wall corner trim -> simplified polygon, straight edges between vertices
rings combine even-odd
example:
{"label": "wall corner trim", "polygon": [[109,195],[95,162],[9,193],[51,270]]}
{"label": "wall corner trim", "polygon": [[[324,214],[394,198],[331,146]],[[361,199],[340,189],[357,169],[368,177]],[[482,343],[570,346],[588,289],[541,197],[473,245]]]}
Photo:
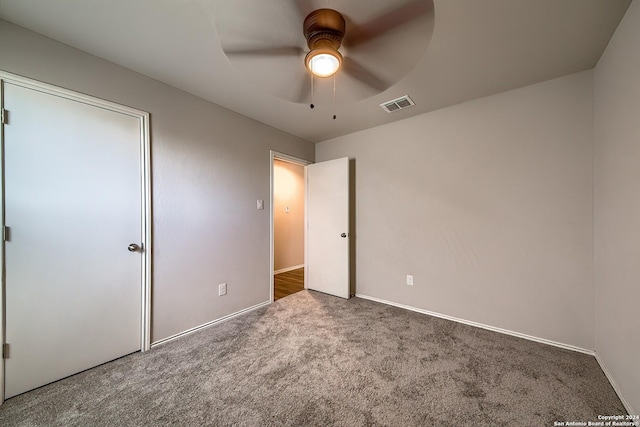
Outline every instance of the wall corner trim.
{"label": "wall corner trim", "polygon": [[594,353],[595,357],[600,367],[609,381],[628,413],[633,415],[638,414],[624,396],[618,384],[600,357],[597,352]]}
{"label": "wall corner trim", "polygon": [[191,334],[205,328],[218,324],[239,316],[246,313],[265,307],[271,304],[269,300],[228,315],[211,321],[184,331],[162,339],[156,341],[151,344],[151,348],[153,348],[177,339]]}
{"label": "wall corner trim", "polygon": [[393,302],[361,294],[356,294],[356,297],[369,300],[428,315],[484,329],[491,331],[513,336],[540,343],[550,345],[564,349],[578,352],[593,356],[596,356],[594,351],[571,345],[554,341],[517,332],[484,324],[463,319],[406,305]]}

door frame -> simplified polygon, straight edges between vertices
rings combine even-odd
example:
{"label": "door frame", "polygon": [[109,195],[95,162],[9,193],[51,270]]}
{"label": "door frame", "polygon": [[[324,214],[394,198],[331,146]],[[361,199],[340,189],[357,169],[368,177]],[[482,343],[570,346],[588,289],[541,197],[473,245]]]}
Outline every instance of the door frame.
{"label": "door frame", "polygon": [[[270,236],[270,279],[269,277],[270,295],[269,303],[274,303],[274,246],[275,242],[274,229],[274,161],[279,160],[299,165],[305,167],[305,183],[306,183],[306,166],[314,162],[276,151],[270,149]],[[304,223],[304,249],[305,285],[305,289],[307,288],[306,283],[306,270],[307,235],[306,231],[307,225],[307,199],[306,184],[305,185],[304,206],[305,206]]]}
{"label": "door frame", "polygon": [[[147,351],[150,347],[151,332],[150,328],[151,320],[152,245],[151,174],[149,113],[63,88],[0,70],[0,104],[4,109],[4,84],[8,83],[22,87],[127,115],[138,119],[140,123],[140,161],[141,209],[142,251],[141,286],[142,305],[141,310],[141,352]],[[0,292],[0,343],[5,344],[6,318],[6,272],[4,239],[0,239],[0,258],[2,282],[2,292]],[[0,225],[5,225],[5,214],[4,193],[5,189],[4,168],[4,124],[0,128],[0,198],[1,202],[0,215]],[[0,405],[5,401],[5,366],[4,359],[0,365]],[[7,113],[9,124],[11,111]]]}

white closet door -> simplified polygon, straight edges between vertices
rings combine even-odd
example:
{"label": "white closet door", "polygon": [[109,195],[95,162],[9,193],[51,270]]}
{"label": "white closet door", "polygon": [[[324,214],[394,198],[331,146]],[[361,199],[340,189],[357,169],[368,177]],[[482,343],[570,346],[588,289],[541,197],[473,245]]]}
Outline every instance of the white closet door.
{"label": "white closet door", "polygon": [[347,157],[339,159],[312,164],[306,167],[307,185],[307,249],[306,272],[307,288],[344,298],[350,298],[349,233],[349,161]]}
{"label": "white closet door", "polygon": [[142,285],[142,249],[127,246],[142,243],[141,126],[139,118],[14,84],[4,83],[4,103],[9,119],[5,127],[5,224],[10,228],[9,239],[5,244],[6,270],[6,341],[10,346],[10,357],[5,360],[5,399],[141,349]]}

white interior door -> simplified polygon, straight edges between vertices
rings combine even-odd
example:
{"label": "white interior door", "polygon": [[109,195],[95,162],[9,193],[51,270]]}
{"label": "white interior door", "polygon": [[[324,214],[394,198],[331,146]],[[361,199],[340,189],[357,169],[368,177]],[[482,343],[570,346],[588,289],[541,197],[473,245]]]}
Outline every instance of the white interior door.
{"label": "white interior door", "polygon": [[142,319],[142,249],[127,246],[143,242],[141,166],[141,118],[15,84],[4,82],[4,103],[9,119],[4,127],[5,225],[9,227],[9,239],[5,243],[6,341],[9,345],[9,357],[5,361],[5,398],[10,397],[141,349]]}
{"label": "white interior door", "polygon": [[307,225],[306,278],[307,288],[344,298],[350,298],[349,233],[349,161],[347,157],[334,160],[312,164],[306,167],[307,187]]}

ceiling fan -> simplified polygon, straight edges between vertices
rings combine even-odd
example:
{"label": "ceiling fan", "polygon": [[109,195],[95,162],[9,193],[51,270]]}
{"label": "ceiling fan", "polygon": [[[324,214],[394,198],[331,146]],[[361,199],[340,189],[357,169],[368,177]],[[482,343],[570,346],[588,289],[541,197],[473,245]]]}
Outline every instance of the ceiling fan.
{"label": "ceiling fan", "polygon": [[[400,80],[417,62],[421,52],[411,52],[406,46],[413,40],[402,40],[402,28],[420,19],[432,25],[422,25],[425,34],[418,42],[428,41],[433,30],[433,0],[378,1],[377,6],[383,12],[357,24],[358,14],[372,15],[366,9],[376,5],[371,0],[361,2],[322,2],[322,6],[334,6],[314,8],[315,2],[299,0],[285,3],[296,10],[288,15],[281,10],[275,11],[269,24],[262,28],[274,28],[269,26],[286,25],[295,20],[291,28],[297,27],[297,34],[288,38],[289,44],[275,43],[266,46],[262,43],[247,46],[246,42],[240,47],[233,46],[234,41],[223,43],[223,50],[232,63],[238,58],[253,60],[252,68],[261,69],[260,61],[277,58],[296,58],[303,67],[295,67],[299,89],[296,93],[281,97],[294,102],[302,103],[308,101],[312,77],[322,80],[332,76],[345,75],[346,82],[355,81],[366,87],[369,96],[382,92]],[[410,61],[398,60],[397,51],[409,51]],[[260,25],[260,16],[255,16],[249,20]],[[343,3],[344,13],[337,11],[338,4]],[[415,39],[416,32],[412,31],[405,36]],[[385,65],[385,59],[393,58],[395,53],[395,59]],[[379,42],[391,36],[390,43]],[[398,63],[408,63],[403,67],[398,67]],[[304,48],[300,36],[304,36]],[[278,16],[283,23],[277,22]],[[363,98],[361,89],[359,98]],[[393,8],[389,10],[390,2]]]}

